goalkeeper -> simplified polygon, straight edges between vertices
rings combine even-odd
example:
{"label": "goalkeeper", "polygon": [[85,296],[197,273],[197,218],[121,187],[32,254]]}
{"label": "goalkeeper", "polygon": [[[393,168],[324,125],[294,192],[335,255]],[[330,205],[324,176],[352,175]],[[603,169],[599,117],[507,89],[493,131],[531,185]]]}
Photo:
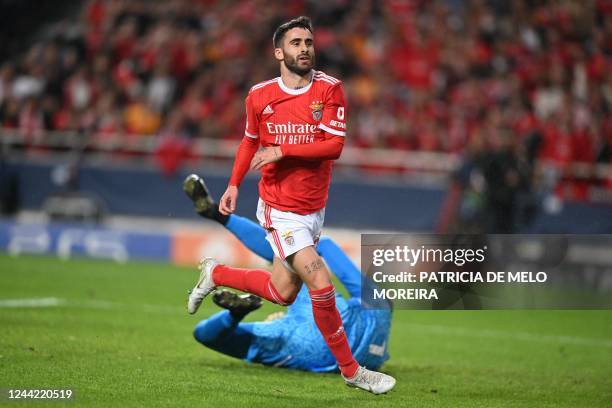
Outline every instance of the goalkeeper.
{"label": "goalkeeper", "polygon": [[[329,372],[338,370],[337,363],[316,326],[307,290],[303,287],[293,304],[288,307],[286,315],[279,311],[280,317],[270,321],[246,323],[241,322],[246,315],[261,306],[261,299],[254,295],[246,294],[240,296],[228,290],[216,291],[212,300],[219,306],[226,309],[198,323],[194,331],[195,339],[205,346],[224,354],[251,362],[315,372]],[[346,332],[350,347],[359,364],[370,369],[378,369],[388,358],[387,347],[391,318],[391,308],[376,310],[363,308],[360,301],[361,285],[361,273],[331,238],[322,237],[316,250],[325,260],[331,270],[343,284],[350,295],[350,299],[346,300],[340,294],[336,294],[336,301]],[[254,253],[271,262],[274,252],[265,237],[264,229],[250,220],[233,214],[228,216],[219,213],[217,204],[213,201],[202,179],[194,174],[185,179],[183,186],[185,192],[193,202],[196,210],[202,216],[220,222]]]}

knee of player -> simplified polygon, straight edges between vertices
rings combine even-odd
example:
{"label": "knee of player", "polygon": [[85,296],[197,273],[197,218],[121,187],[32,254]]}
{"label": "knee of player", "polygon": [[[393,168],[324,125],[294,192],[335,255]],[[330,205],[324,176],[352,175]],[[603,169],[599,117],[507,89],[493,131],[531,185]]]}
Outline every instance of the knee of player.
{"label": "knee of player", "polygon": [[293,292],[282,294],[281,294],[277,292],[275,298],[276,298],[275,303],[276,303],[282,306],[288,306],[292,305],[295,301],[297,297],[299,291],[291,291]]}
{"label": "knee of player", "polygon": [[293,293],[289,296],[285,298],[286,307],[287,306],[292,305],[295,301],[297,297],[298,293],[299,292],[294,292],[296,293]]}

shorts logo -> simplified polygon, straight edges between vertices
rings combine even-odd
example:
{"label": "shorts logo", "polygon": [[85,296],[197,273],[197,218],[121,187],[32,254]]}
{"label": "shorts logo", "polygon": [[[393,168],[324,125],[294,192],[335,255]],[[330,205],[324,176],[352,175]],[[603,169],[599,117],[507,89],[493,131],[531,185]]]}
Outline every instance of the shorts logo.
{"label": "shorts logo", "polygon": [[309,106],[312,111],[312,115],[314,120],[319,122],[322,118],[322,112],[324,105],[321,101],[313,101]]}
{"label": "shorts logo", "polygon": [[282,233],[282,237],[283,237],[287,245],[292,246],[295,244],[294,238],[291,230],[286,232]]}

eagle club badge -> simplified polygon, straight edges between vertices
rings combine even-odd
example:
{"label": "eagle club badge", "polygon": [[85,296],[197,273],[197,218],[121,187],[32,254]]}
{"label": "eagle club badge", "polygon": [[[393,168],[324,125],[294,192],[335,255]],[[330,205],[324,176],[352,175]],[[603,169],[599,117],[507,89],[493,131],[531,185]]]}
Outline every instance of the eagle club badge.
{"label": "eagle club badge", "polygon": [[294,238],[291,230],[286,232],[282,233],[282,237],[283,237],[287,245],[292,246],[295,244]]}
{"label": "eagle club badge", "polygon": [[312,116],[315,121],[320,121],[322,118],[322,110],[324,105],[323,105],[322,101],[313,101],[309,106],[312,111]]}

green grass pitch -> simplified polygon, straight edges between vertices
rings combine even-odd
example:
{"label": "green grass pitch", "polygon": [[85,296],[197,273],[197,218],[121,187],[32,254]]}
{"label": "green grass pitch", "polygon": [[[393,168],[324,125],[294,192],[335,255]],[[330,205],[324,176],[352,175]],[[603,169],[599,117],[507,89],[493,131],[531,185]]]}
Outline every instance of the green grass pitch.
{"label": "green grass pitch", "polygon": [[[249,364],[212,352],[196,343],[191,335],[194,324],[218,310],[210,300],[206,300],[203,309],[192,317],[185,312],[186,294],[197,276],[196,270],[161,264],[135,262],[124,264],[80,259],[64,261],[48,257],[10,257],[0,254],[0,388],[73,388],[76,399],[65,406],[185,406],[238,407],[245,406],[284,407],[288,406],[473,407],[612,407],[612,311],[395,311],[390,344],[390,359],[383,369],[398,379],[397,387],[389,394],[377,396],[346,387],[338,375],[308,373]],[[43,308],[7,303],[6,299],[46,299],[58,303]],[[263,308],[250,316],[248,320],[259,320],[279,308],[267,303]],[[5,406],[28,406],[22,402]],[[33,406],[48,406],[43,402],[35,402]]]}

